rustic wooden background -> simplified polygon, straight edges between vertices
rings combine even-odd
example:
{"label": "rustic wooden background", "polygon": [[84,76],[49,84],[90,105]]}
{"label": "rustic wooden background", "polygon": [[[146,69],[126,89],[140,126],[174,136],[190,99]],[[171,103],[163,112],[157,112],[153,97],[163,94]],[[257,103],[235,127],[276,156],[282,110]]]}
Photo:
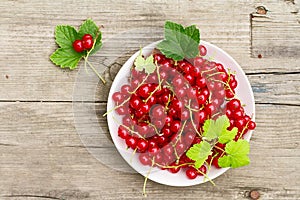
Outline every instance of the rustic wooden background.
{"label": "rustic wooden background", "polygon": [[[77,72],[59,69],[49,61],[49,56],[56,47],[54,40],[54,29],[57,24],[70,24],[78,27],[82,21],[89,17],[105,27],[102,29],[104,38],[139,27],[146,28],[161,29],[166,19],[182,23],[186,25],[195,24],[200,27],[202,39],[217,45],[227,51],[242,66],[250,81],[255,95],[257,116],[257,128],[251,140],[251,164],[246,167],[230,170],[215,180],[216,188],[209,183],[196,186],[179,188],[166,186],[149,181],[147,187],[148,199],[245,199],[260,195],[260,199],[300,199],[300,78],[300,0],[233,0],[175,1],[159,0],[149,1],[143,0],[115,1],[111,2],[105,1],[41,0],[1,0],[0,7],[0,141],[0,200],[26,199],[143,199],[141,191],[144,178],[137,174],[126,173],[114,170],[104,165],[92,156],[82,144],[74,125],[72,102],[73,87]],[[133,32],[131,37],[123,37],[128,43],[128,51],[120,56],[120,61],[111,66],[107,66],[106,75],[109,84],[100,87],[95,105],[99,107],[99,112],[104,112],[105,102],[112,77],[131,53],[139,49],[139,41],[153,42],[163,37],[153,32],[140,35]],[[107,55],[103,54],[95,56],[95,61]],[[256,9],[259,5],[269,10],[265,13],[263,8]],[[105,123],[105,119],[99,119],[100,123]]]}

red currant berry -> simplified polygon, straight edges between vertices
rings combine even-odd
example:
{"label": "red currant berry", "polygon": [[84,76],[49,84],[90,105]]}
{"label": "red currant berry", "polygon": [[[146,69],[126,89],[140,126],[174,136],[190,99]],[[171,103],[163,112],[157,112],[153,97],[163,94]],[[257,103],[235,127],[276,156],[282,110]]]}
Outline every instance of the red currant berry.
{"label": "red currant berry", "polygon": [[172,133],[169,127],[163,127],[163,130],[162,128],[161,132],[165,137],[169,137],[173,134]]}
{"label": "red currant berry", "polygon": [[181,125],[181,122],[177,120],[174,120],[171,124],[170,128],[173,133],[177,133],[180,129]]}
{"label": "red currant berry", "polygon": [[160,150],[158,146],[151,147],[151,145],[148,149],[149,153],[153,156],[154,156],[159,153]]}
{"label": "red currant berry", "polygon": [[122,106],[118,107],[115,111],[120,115],[124,115],[128,113],[128,108],[125,107],[125,106]]}
{"label": "red currant berry", "polygon": [[179,172],[181,168],[180,167],[176,167],[178,166],[174,163],[173,163],[170,165],[168,165],[173,167],[171,168],[169,168],[168,171],[170,171],[172,173],[178,173]]}
{"label": "red currant berry", "polygon": [[212,162],[213,165],[217,168],[221,168],[218,163],[219,157],[218,156],[214,158]]}
{"label": "red currant berry", "polygon": [[145,153],[143,153],[139,155],[139,161],[144,165],[151,165],[152,161],[151,163],[151,158],[149,157],[150,156]]}
{"label": "red currant berry", "polygon": [[143,139],[139,139],[137,143],[137,148],[139,152],[145,152],[148,148],[148,141]]}
{"label": "red currant berry", "polygon": [[119,126],[118,131],[118,136],[123,139],[127,139],[130,135],[128,130],[122,126]]}
{"label": "red currant berry", "polygon": [[204,165],[202,165],[198,170],[200,171],[197,171],[198,175],[200,176],[204,176],[206,174],[207,170],[206,166]]}
{"label": "red currant berry", "polygon": [[131,100],[130,98],[129,105],[134,109],[139,109],[143,102],[142,101],[137,95],[132,95]]}
{"label": "red currant berry", "polygon": [[195,179],[196,178],[198,174],[196,169],[192,167],[189,167],[186,172],[186,176],[190,179]]}
{"label": "red currant berry", "polygon": [[207,50],[205,46],[203,45],[199,45],[199,52],[201,56],[205,56],[207,54]]}
{"label": "red currant berry", "polygon": [[206,79],[203,77],[198,77],[196,80],[196,85],[200,87],[201,88],[207,87],[206,86]]}
{"label": "red currant berry", "polygon": [[159,65],[165,58],[165,56],[161,54],[155,54],[153,55],[155,62],[156,60]]}
{"label": "red currant berry", "polygon": [[80,52],[84,51],[84,49],[83,42],[80,40],[75,40],[73,43],[73,48],[75,51],[80,53]]}
{"label": "red currant berry", "polygon": [[137,138],[133,136],[128,136],[130,137],[127,137],[126,141],[126,145],[131,148],[134,149],[137,147]]}
{"label": "red currant berry", "polygon": [[204,65],[205,61],[206,60],[201,57],[196,57],[194,60],[194,66],[198,67],[202,67]]}
{"label": "red currant berry", "polygon": [[82,38],[82,43],[85,50],[88,50],[92,48],[93,44],[93,37],[89,34],[85,34]]}
{"label": "red currant berry", "polygon": [[240,107],[241,109],[241,104],[239,100],[237,99],[234,99],[230,100],[227,104],[227,108],[233,111],[238,110]]}
{"label": "red currant berry", "polygon": [[239,131],[242,131],[244,128],[246,124],[246,120],[243,118],[238,118],[235,122],[235,126],[237,127]]}
{"label": "red currant berry", "polygon": [[256,127],[256,123],[253,121],[249,121],[248,124],[248,129],[250,130],[254,130]]}
{"label": "red currant berry", "polygon": [[163,106],[159,105],[155,105],[152,109],[151,107],[150,116],[156,119],[161,119],[165,117],[166,116],[165,109]]}
{"label": "red currant berry", "polygon": [[82,40],[91,39],[93,39],[92,35],[88,34],[85,34],[82,38]]}
{"label": "red currant berry", "polygon": [[151,91],[151,89],[148,84],[145,84],[143,85],[138,89],[137,94],[142,97],[145,98],[147,98],[149,95]]}
{"label": "red currant berry", "polygon": [[123,94],[122,94],[119,92],[115,92],[112,96],[113,101],[118,104],[122,103],[124,100]]}

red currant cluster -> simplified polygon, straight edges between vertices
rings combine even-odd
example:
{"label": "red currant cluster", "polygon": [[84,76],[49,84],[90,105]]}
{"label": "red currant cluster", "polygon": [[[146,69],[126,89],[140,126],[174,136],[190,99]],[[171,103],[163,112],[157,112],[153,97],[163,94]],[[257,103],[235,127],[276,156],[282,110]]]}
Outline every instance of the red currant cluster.
{"label": "red currant cluster", "polygon": [[[199,45],[200,56],[189,62],[186,60],[176,62],[159,53],[154,53],[154,59],[158,66],[156,70],[150,74],[138,71],[132,68],[128,84],[122,86],[120,91],[113,94],[112,98],[116,105],[115,110],[118,114],[123,116],[122,123],[118,129],[118,136],[125,140],[127,146],[139,153],[139,160],[144,165],[153,165],[163,169],[167,169],[172,173],[176,173],[182,168],[186,168],[185,171],[188,178],[193,179],[199,176],[206,174],[208,166],[204,165],[197,169],[193,168],[193,161],[187,157],[186,152],[192,145],[202,142],[203,123],[208,119],[215,119],[222,115],[226,114],[230,120],[230,130],[234,127],[238,127],[238,133],[236,136],[236,140],[244,135],[247,131],[255,128],[255,123],[251,120],[250,116],[246,115],[240,101],[235,96],[235,89],[237,86],[237,81],[234,74],[226,71],[221,63],[210,61],[204,58],[207,52],[205,46]],[[208,158],[206,163],[210,163],[219,169],[218,160],[224,154],[225,144],[217,143],[213,149],[213,154]]]}
{"label": "red currant cluster", "polygon": [[78,53],[85,51],[83,50],[88,50],[92,48],[93,46],[93,41],[94,43],[92,35],[88,34],[85,34],[82,38],[81,40],[75,40],[73,43],[73,48],[76,52],[80,52]]}

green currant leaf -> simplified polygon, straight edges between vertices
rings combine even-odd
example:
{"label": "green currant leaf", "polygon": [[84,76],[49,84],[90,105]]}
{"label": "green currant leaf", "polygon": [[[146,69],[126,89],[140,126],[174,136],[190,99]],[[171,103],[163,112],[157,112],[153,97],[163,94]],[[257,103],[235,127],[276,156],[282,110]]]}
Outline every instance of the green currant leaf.
{"label": "green currant leaf", "polygon": [[91,50],[90,55],[94,54],[95,53],[99,50],[101,49],[102,45],[102,40],[101,42],[102,38],[102,35],[100,31],[98,33],[97,39],[96,37],[94,48]]}
{"label": "green currant leaf", "polygon": [[[89,34],[92,35],[93,39],[95,39],[98,34],[99,30],[99,28],[96,24],[92,19],[88,19],[84,21],[80,27],[78,33],[79,37],[82,38],[85,34]],[[101,41],[101,36],[100,39]]]}
{"label": "green currant leaf", "polygon": [[152,55],[150,55],[150,56],[146,58],[145,62],[145,66],[144,69],[145,67],[145,72],[149,74],[154,72],[156,68],[156,65],[154,63],[154,59]]}
{"label": "green currant leaf", "polygon": [[227,129],[223,131],[221,135],[219,137],[219,142],[223,144],[225,144],[229,142],[234,139],[238,132],[238,130],[235,126],[231,131],[227,130]]}
{"label": "green currant leaf", "polygon": [[90,55],[91,55],[97,52],[102,46],[102,35],[100,31],[98,26],[96,24],[92,19],[89,19],[85,20],[81,26],[80,26],[78,34],[81,39],[85,34],[89,34],[92,35],[93,39],[95,43],[94,48],[91,50]]}
{"label": "green currant leaf", "polygon": [[215,121],[211,119],[207,119],[207,121],[206,119],[203,125],[203,136],[209,141],[210,141],[218,137],[218,133],[217,132],[219,131],[215,125]]}
{"label": "green currant leaf", "polygon": [[203,165],[205,161],[208,157],[208,156],[212,154],[211,147],[211,146],[208,142],[204,141],[203,141],[198,144],[194,144],[186,153],[187,157],[195,161],[195,168],[199,168]]}
{"label": "green currant leaf", "polygon": [[67,49],[62,48],[58,48],[50,57],[50,60],[55,64],[61,67],[62,68],[67,68],[74,69],[77,67],[78,63],[82,57],[83,56],[81,53],[77,53],[76,51],[71,48],[65,48]]}
{"label": "green currant leaf", "polygon": [[142,55],[142,51],[141,50],[139,56],[135,59],[134,66],[135,64],[135,69],[138,71],[143,71],[145,68],[145,72],[149,74],[154,72],[156,68],[156,65],[153,63],[154,61],[153,55],[151,55],[145,59]]}
{"label": "green currant leaf", "polygon": [[226,155],[220,158],[219,157],[218,163],[220,167],[230,167],[235,168],[244,166],[249,164],[250,162],[250,160],[248,156],[250,149],[249,142],[248,142],[245,140],[240,139],[237,141],[232,141],[228,143],[227,144],[225,148]]}
{"label": "green currant leaf", "polygon": [[220,134],[225,131],[230,126],[230,122],[227,116],[225,115],[221,115],[223,116],[218,117],[215,122],[215,126],[220,130],[218,133],[218,135],[222,135]]}
{"label": "green currant leaf", "polygon": [[55,29],[55,33],[56,43],[62,48],[73,48],[73,46],[72,45],[75,40],[78,39],[78,34],[74,27],[67,25],[57,25]]}
{"label": "green currant leaf", "polygon": [[200,33],[198,28],[194,25],[185,28],[180,24],[175,23],[170,21],[166,21],[165,26],[165,39],[157,45],[157,47],[166,57],[171,58],[177,61],[181,60],[185,58],[192,58],[196,57],[199,53],[198,44],[199,46],[200,38]]}
{"label": "green currant leaf", "polygon": [[143,71],[145,63],[145,61],[143,57],[142,56],[138,56],[135,61],[134,63],[135,67],[136,70],[139,71]]}
{"label": "green currant leaf", "polygon": [[226,129],[230,126],[230,122],[227,116],[226,115],[222,115],[215,120],[209,119],[204,122],[203,129],[203,136],[204,136],[206,140],[210,141],[217,138],[219,139],[219,142],[224,144],[230,141],[234,138],[237,133],[237,129],[235,128],[231,131],[230,131]]}

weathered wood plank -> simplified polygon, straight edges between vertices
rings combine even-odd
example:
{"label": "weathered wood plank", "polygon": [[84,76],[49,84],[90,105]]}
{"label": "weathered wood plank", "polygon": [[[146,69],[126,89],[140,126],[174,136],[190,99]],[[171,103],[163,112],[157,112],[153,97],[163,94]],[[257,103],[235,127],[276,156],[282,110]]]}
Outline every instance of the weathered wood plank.
{"label": "weathered wood plank", "polygon": [[[71,101],[74,81],[76,76],[76,71],[61,70],[53,65],[48,58],[56,47],[53,34],[55,25],[60,24],[70,24],[78,27],[80,22],[90,16],[99,24],[104,25],[103,36],[108,44],[116,40],[110,39],[114,34],[117,39],[126,43],[124,48],[116,42],[115,51],[101,51],[95,58],[95,63],[101,63],[102,60],[121,56],[116,49],[121,46],[124,50],[124,54],[138,50],[140,46],[162,38],[162,27],[166,19],[174,20],[186,24],[196,23],[201,29],[202,38],[219,46],[225,50],[236,59],[247,73],[274,72],[300,72],[299,57],[287,58],[251,58],[250,25],[249,14],[254,11],[257,4],[251,1],[228,1],[224,2],[216,1],[199,2],[193,1],[179,1],[175,3],[167,1],[116,1],[104,4],[100,1],[92,1],[87,5],[82,2],[76,5],[69,1],[46,1],[42,3],[36,0],[31,2],[21,1],[3,1],[0,6],[1,13],[0,24],[0,48],[5,49],[0,56],[0,86],[0,100],[11,100],[34,101],[38,100],[49,101]],[[287,3],[275,1],[271,1],[266,4],[278,13],[281,8],[284,12],[289,9],[282,7]],[[281,41],[289,43],[290,39],[288,35],[281,35]],[[146,29],[151,31],[134,30],[138,27]],[[280,27],[275,22],[271,27]]]}
{"label": "weathered wood plank", "polygon": [[262,57],[269,57],[276,58],[290,57],[292,58],[299,57],[300,43],[300,25],[299,21],[300,17],[299,12],[299,4],[294,1],[286,1],[279,6],[272,4],[268,4],[264,7],[261,8],[267,12],[259,13],[255,13],[251,15],[251,49],[253,57],[258,57],[258,55]]}
{"label": "weathered wood plank", "polygon": [[[143,179],[140,175],[116,171],[102,164],[90,154],[83,146],[76,132],[73,118],[72,103],[0,103],[0,123],[0,172],[1,176],[0,193],[0,199],[23,199],[27,196],[53,197],[61,199],[142,199],[141,192]],[[263,199],[300,199],[299,187],[300,151],[299,140],[300,142],[299,120],[296,120],[300,114],[300,108],[296,106],[275,106],[258,104],[257,109],[257,128],[251,140],[251,164],[246,167],[229,171],[214,181],[218,186],[214,187],[208,183],[199,186],[179,188],[165,186],[148,181],[147,189],[150,199],[198,199],[202,197],[209,199],[246,199],[245,194],[254,188],[259,191]],[[99,114],[104,112],[105,104],[97,104],[96,109]],[[98,120],[91,120],[88,126],[95,126]],[[102,152],[101,157],[110,157],[111,153],[106,154]],[[105,119],[99,118],[99,123],[105,125]],[[109,148],[106,144],[99,143],[98,148],[102,146]],[[85,104],[93,109],[94,104]],[[103,140],[106,137],[102,134]]]}
{"label": "weathered wood plank", "polygon": [[[221,1],[217,0],[193,1],[180,0],[174,1],[135,1],[137,0],[106,2],[93,0],[88,2],[60,1],[25,1],[7,0],[0,3],[0,47],[2,51],[0,55],[0,100],[8,103],[0,102],[0,199],[136,199],[144,199],[141,194],[143,179],[140,175],[113,170],[110,166],[116,166],[124,171],[129,170],[123,160],[118,158],[113,145],[109,140],[105,119],[99,116],[105,111],[105,104],[84,103],[89,112],[96,110],[98,117],[80,111],[75,113],[72,109],[73,90],[78,71],[61,70],[53,65],[48,58],[56,47],[53,32],[56,24],[69,24],[77,26],[87,17],[91,17],[99,24],[104,25],[103,31],[104,43],[112,48],[105,48],[91,59],[100,70],[106,70],[105,77],[110,80],[129,56],[142,46],[162,38],[162,28],[165,20],[170,19],[187,25],[194,23],[200,27],[202,39],[217,45],[225,50],[237,60],[246,72],[253,87],[257,104],[257,128],[251,141],[251,165],[240,169],[231,170],[215,180],[217,187],[207,184],[191,187],[177,188],[160,185],[149,181],[147,188],[150,199],[245,199],[250,190],[259,190],[262,199],[300,199],[299,182],[300,159],[299,105],[299,85],[300,59],[296,50],[299,46],[299,1],[270,0],[263,3],[270,11],[268,21],[255,17],[251,27],[250,14],[254,12],[256,7],[262,5],[256,1]],[[94,76],[82,83],[90,90],[82,99],[90,101],[96,93],[96,101],[106,101],[110,81],[104,88],[100,83],[95,93],[93,82]],[[80,128],[91,127],[90,132],[94,139],[86,149],[76,132],[75,127]],[[274,50],[268,46],[286,46],[288,50],[281,55],[278,47]],[[262,55],[261,60],[252,52],[257,49]],[[46,103],[30,102],[11,102],[18,101],[55,101]],[[98,124],[104,128],[100,133],[97,128]],[[280,38],[276,42],[271,38]]]}

